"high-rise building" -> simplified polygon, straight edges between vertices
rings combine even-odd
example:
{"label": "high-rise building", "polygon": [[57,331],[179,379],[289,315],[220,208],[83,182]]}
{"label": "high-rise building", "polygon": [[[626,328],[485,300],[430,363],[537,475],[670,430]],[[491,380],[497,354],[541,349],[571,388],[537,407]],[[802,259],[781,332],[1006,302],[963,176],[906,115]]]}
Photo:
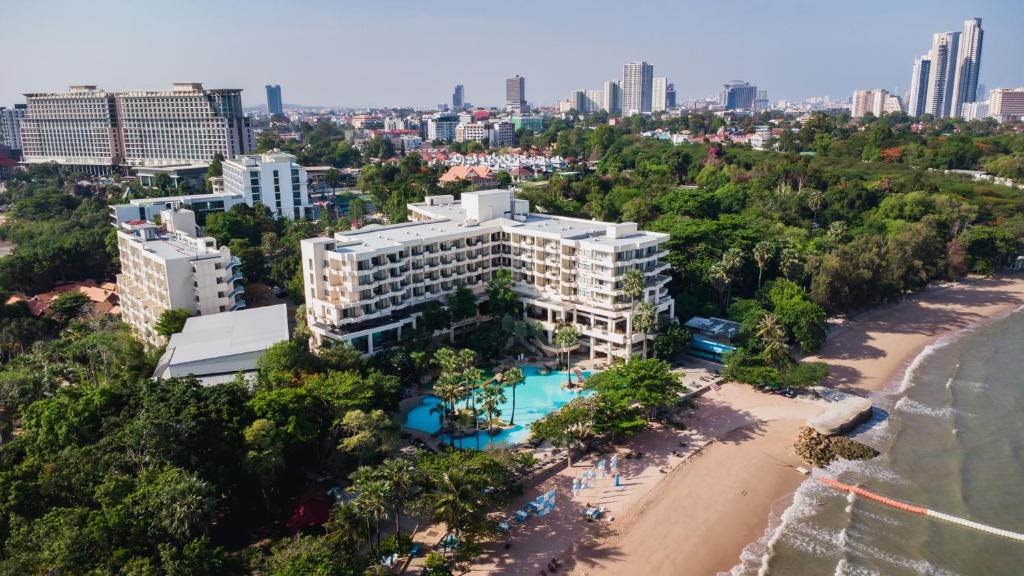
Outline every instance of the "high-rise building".
{"label": "high-rise building", "polygon": [[526,101],[525,84],[525,78],[517,75],[506,79],[506,109],[513,113],[522,113],[528,111],[528,106]]}
{"label": "high-rise building", "polygon": [[269,114],[283,114],[283,103],[280,85],[266,85],[267,107]]}
{"label": "high-rise building", "polygon": [[301,247],[307,322],[312,334],[311,342],[316,349],[329,342],[347,342],[366,355],[401,340],[402,331],[417,327],[424,304],[441,301],[460,285],[482,295],[496,269],[511,272],[515,296],[522,304],[527,319],[536,320],[549,335],[562,323],[572,324],[579,333],[581,350],[593,359],[630,358],[650,336],[630,329],[629,297],[621,287],[623,275],[635,269],[645,276],[644,289],[636,300],[652,304],[659,316],[674,317],[674,302],[667,289],[669,264],[665,259],[668,234],[640,231],[635,223],[611,223],[531,213],[528,201],[515,198],[513,190],[499,189],[463,193],[458,201],[451,195],[426,197],[425,201],[408,205],[410,222],[302,240]]}
{"label": "high-rise building", "polygon": [[955,66],[955,70],[951,100],[952,104],[950,116],[959,117],[962,106],[965,102],[974,102],[977,98],[978,81],[981,63],[983,37],[984,33],[981,27],[981,18],[974,18],[964,21],[964,30],[961,34]]}
{"label": "high-rise building", "polygon": [[642,114],[650,114],[652,110],[653,88],[653,66],[643,61],[626,63],[623,68],[623,78],[621,86],[622,92],[622,116],[628,116]]}
{"label": "high-rise building", "polygon": [[665,105],[667,109],[673,109],[677,107],[677,96],[674,84],[672,83],[667,84],[665,100]]}
{"label": "high-rise building", "polygon": [[456,111],[460,111],[464,109],[464,86],[461,84],[457,84],[454,88],[452,96],[452,109]]}
{"label": "high-rise building", "polygon": [[13,108],[9,109],[4,107],[0,107],[0,146],[5,146],[11,149],[20,151],[22,148],[22,143],[20,127],[20,120],[25,117],[26,109],[26,104],[15,104]]}
{"label": "high-rise building", "polygon": [[603,110],[603,94],[601,90],[586,90],[584,93],[584,111],[587,113],[596,113]]}
{"label": "high-rise building", "polygon": [[427,140],[431,141],[454,142],[456,135],[456,128],[460,121],[457,115],[442,114],[438,114],[427,120]]}
{"label": "high-rise building", "polygon": [[757,94],[757,87],[752,85],[744,81],[735,80],[724,83],[724,88],[720,98],[720,104],[724,105],[727,110],[753,110],[755,101]]}
{"label": "high-rise building", "polygon": [[756,98],[754,102],[754,110],[759,111],[764,111],[770,109],[771,105],[769,100],[767,90],[757,90],[757,94]]}
{"label": "high-rise building", "polygon": [[958,60],[959,32],[942,32],[934,35],[932,47],[929,56],[931,62],[929,79],[924,112],[936,117],[948,117],[952,115],[952,97],[955,74],[955,64]]}
{"label": "high-rise building", "polygon": [[618,115],[622,113],[621,98],[621,84],[615,80],[604,81],[602,93],[602,108],[607,111],[610,115]]}
{"label": "high-rise building", "polygon": [[224,192],[228,194],[242,194],[246,203],[252,206],[259,204],[266,205],[274,216],[292,220],[307,216],[310,205],[308,193],[308,176],[305,168],[297,164],[295,155],[276,151],[266,153],[240,156],[236,158],[222,161]]}
{"label": "high-rise building", "polygon": [[568,100],[570,109],[580,113],[586,113],[586,98],[584,90],[574,90],[569,93]]}
{"label": "high-rise building", "polygon": [[20,126],[24,160],[29,163],[54,163],[79,166],[87,170],[106,170],[119,165],[152,166],[208,162],[217,154],[230,158],[256,148],[250,119],[243,114],[239,89],[205,90],[199,83],[175,83],[171,91],[133,91],[109,93],[92,86],[72,86],[67,92],[26,94],[27,106]]}
{"label": "high-rise building", "polygon": [[961,114],[961,118],[966,121],[981,120],[989,116],[989,101],[976,101],[974,102],[966,102],[962,105]]}
{"label": "high-rise building", "polygon": [[994,118],[999,122],[1004,122],[1024,119],[1024,87],[1015,89],[992,89],[989,95],[989,103],[988,116]]}
{"label": "high-rise building", "polygon": [[886,89],[878,89],[874,90],[858,90],[853,93],[851,105],[851,116],[854,118],[859,118],[870,112],[876,116],[880,116],[886,113],[904,112],[903,105],[899,97],[891,94]]}
{"label": "high-rise building", "polygon": [[155,326],[163,312],[172,309],[185,309],[201,315],[244,309],[241,262],[231,254],[227,247],[218,248],[215,238],[198,236],[194,213],[185,209],[161,211],[161,229],[151,222],[136,220],[121,223],[116,235],[122,272],[116,276],[122,317],[140,340],[153,348],[164,343],[163,337],[156,333]]}
{"label": "high-rise building", "polygon": [[666,95],[668,84],[667,78],[663,77],[655,77],[652,81],[652,95],[651,112],[662,112],[666,110]]}
{"label": "high-rise building", "polygon": [[926,107],[926,98],[928,89],[931,70],[931,61],[928,54],[915,59],[909,93],[907,107],[907,114],[914,117],[920,117],[925,113]]}

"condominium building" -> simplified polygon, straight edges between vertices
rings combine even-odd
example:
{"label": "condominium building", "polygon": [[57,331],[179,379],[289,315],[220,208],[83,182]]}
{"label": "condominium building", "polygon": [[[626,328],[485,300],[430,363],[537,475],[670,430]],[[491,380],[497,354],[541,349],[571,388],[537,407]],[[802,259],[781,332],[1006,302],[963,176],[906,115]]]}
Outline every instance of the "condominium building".
{"label": "condominium building", "polygon": [[459,122],[458,116],[452,115],[443,115],[439,114],[431,118],[427,122],[427,140],[431,141],[454,142],[456,137],[456,128]]}
{"label": "condominium building", "polygon": [[992,89],[989,95],[989,104],[988,115],[1000,122],[1004,122],[1024,119],[1024,87],[1015,89]]}
{"label": "condominium building", "polygon": [[602,108],[607,111],[610,115],[618,115],[622,113],[622,100],[621,85],[619,81],[613,80],[604,82],[602,93]]}
{"label": "condominium building", "polygon": [[513,123],[506,121],[491,122],[490,143],[492,148],[515,146],[515,133],[516,129]]}
{"label": "condominium building", "polygon": [[231,209],[234,205],[245,203],[245,196],[241,193],[227,193],[221,190],[210,194],[199,194],[155,197],[132,199],[128,203],[109,206],[111,222],[114,226],[119,228],[125,223],[131,221],[155,221],[158,215],[167,210],[174,211],[186,209],[194,213],[197,226],[204,226],[208,214],[224,212]]}
{"label": "condominium building", "polygon": [[859,90],[854,92],[851,105],[851,116],[854,118],[859,118],[870,112],[876,116],[880,116],[885,113],[904,112],[902,103],[898,96],[893,95],[884,89],[877,89],[875,90]]}
{"label": "condominium building", "polygon": [[923,115],[926,109],[925,105],[931,69],[931,60],[927,54],[915,59],[914,64],[907,106],[907,114],[914,117],[919,117]]}
{"label": "condominium building", "polygon": [[964,29],[960,36],[958,51],[955,66],[951,100],[952,104],[951,115],[955,117],[961,116],[962,104],[976,101],[981,62],[983,37],[984,33],[981,27],[982,18],[973,18],[964,21]]}
{"label": "condominium building", "polygon": [[162,230],[151,222],[138,220],[125,222],[117,232],[121,269],[117,282],[123,321],[130,325],[137,337],[149,346],[160,346],[164,338],[156,333],[155,326],[164,310],[185,309],[199,315],[223,312],[243,308],[240,263],[226,247],[218,248],[214,238],[197,237],[194,215],[190,210],[161,211]]}
{"label": "condominium building", "polygon": [[653,82],[653,66],[645,61],[626,63],[623,68],[623,77],[621,86],[622,92],[622,115],[627,116],[642,114],[650,114],[652,110]]}
{"label": "condominium building", "polygon": [[518,75],[513,77],[506,79],[506,109],[513,113],[521,113],[528,112],[528,105],[526,101],[525,88],[525,78]]}
{"label": "condominium building", "polygon": [[267,107],[269,114],[283,114],[283,103],[281,89],[280,85],[266,85]]}
{"label": "condominium building", "polygon": [[464,109],[464,85],[459,84],[454,87],[452,98],[452,110],[456,111],[460,111]]}
{"label": "condominium building", "polygon": [[595,113],[601,111],[603,108],[603,94],[601,90],[584,90],[584,111],[587,113]]}
{"label": "condominium building", "polygon": [[294,155],[275,150],[267,153],[246,155],[222,162],[224,191],[230,194],[241,194],[250,206],[261,204],[267,206],[275,217],[281,217],[292,220],[307,217],[311,206],[308,193],[308,176],[305,168],[298,164]]}
{"label": "condominium building", "polygon": [[757,87],[752,85],[744,81],[735,80],[724,83],[723,87],[723,91],[720,98],[720,104],[724,105],[727,110],[752,110],[754,106],[754,102],[757,96]]}
{"label": "condominium building", "polygon": [[72,86],[67,92],[26,94],[27,106],[25,116],[21,123],[24,160],[30,163],[55,163],[97,168],[110,168],[124,164],[139,166],[183,164],[194,162],[209,162],[217,153],[229,158],[256,148],[250,119],[243,114],[239,89],[205,90],[199,83],[176,83],[170,91],[134,91],[109,93],[92,86]]}
{"label": "condominium building", "polygon": [[652,83],[652,112],[664,112],[667,108],[667,96],[668,82],[666,77],[654,77]]}
{"label": "condominium building", "polygon": [[586,96],[584,90],[574,90],[569,93],[568,100],[570,109],[580,113],[586,113]]}
{"label": "condominium building", "polygon": [[13,108],[0,107],[0,146],[5,146],[13,150],[22,150],[22,143],[20,127],[20,120],[25,117],[26,109],[26,104],[15,104]]}
{"label": "condominium building", "polygon": [[677,106],[677,95],[674,83],[668,83],[666,88],[665,99],[665,105],[667,109],[675,109]]}
{"label": "condominium building", "polygon": [[530,213],[528,201],[515,198],[513,190],[496,189],[463,193],[459,201],[450,196],[429,196],[425,201],[408,205],[411,222],[386,226],[371,225],[356,231],[339,232],[332,238],[312,238],[301,241],[307,320],[313,335],[312,346],[319,347],[327,341],[347,342],[363,353],[371,354],[401,337],[402,329],[415,326],[424,305],[442,300],[459,286],[466,286],[482,299],[486,299],[486,287],[496,269],[510,270],[522,318],[539,322],[549,337],[560,322],[574,325],[581,334],[580,345],[593,358],[629,357],[640,347],[644,336],[631,330],[631,299],[623,290],[623,274],[634,269],[642,271],[646,278],[643,294],[637,300],[651,303],[661,315],[674,316],[674,302],[668,294],[667,234],[639,231],[635,223],[610,223]]}
{"label": "condominium building", "polygon": [[932,48],[930,54],[931,68],[925,105],[925,113],[930,114],[935,117],[948,117],[954,115],[952,101],[956,64],[958,57],[959,42],[960,32],[944,32],[934,34]]}
{"label": "condominium building", "polygon": [[456,142],[461,142],[472,141],[483,142],[489,139],[489,131],[487,123],[473,122],[465,123],[461,122],[456,126],[455,139]]}
{"label": "condominium building", "polygon": [[962,105],[961,112],[961,118],[966,121],[977,120],[981,120],[989,116],[989,102],[987,101],[982,102],[977,101],[973,102],[966,102]]}

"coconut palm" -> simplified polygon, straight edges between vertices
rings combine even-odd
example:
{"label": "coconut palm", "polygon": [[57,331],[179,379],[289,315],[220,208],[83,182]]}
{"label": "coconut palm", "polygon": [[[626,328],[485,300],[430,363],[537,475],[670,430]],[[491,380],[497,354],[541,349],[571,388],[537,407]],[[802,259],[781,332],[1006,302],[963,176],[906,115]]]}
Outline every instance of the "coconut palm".
{"label": "coconut palm", "polygon": [[560,351],[566,353],[566,368],[568,381],[571,385],[571,375],[569,365],[571,353],[571,346],[575,345],[579,338],[579,333],[573,325],[567,323],[561,325],[555,329],[553,343],[558,347]]}
{"label": "coconut palm", "polygon": [[731,301],[731,288],[733,280],[737,277],[738,273],[744,264],[743,253],[739,248],[734,247],[727,250],[723,255],[721,261],[729,277],[729,280],[726,286],[726,302]]}
{"label": "coconut palm", "polygon": [[434,395],[441,399],[440,410],[442,425],[456,413],[455,406],[463,388],[459,378],[451,375],[443,374],[434,384],[433,389]]}
{"label": "coconut palm", "polygon": [[367,522],[367,528],[368,540],[370,535],[370,523],[374,523],[376,538],[376,549],[380,544],[380,523],[388,517],[388,510],[390,501],[390,487],[387,481],[379,479],[371,479],[358,484],[354,484],[353,488],[358,494],[354,501],[356,507]]}
{"label": "coconut palm", "polygon": [[501,380],[503,384],[511,386],[512,394],[512,404],[509,424],[514,426],[514,421],[516,406],[516,389],[518,385],[525,382],[525,377],[521,368],[517,367],[513,367],[504,371],[501,375]]}
{"label": "coconut palm", "polygon": [[636,308],[632,320],[633,326],[643,334],[643,358],[647,359],[648,333],[654,328],[657,316],[655,307],[651,304],[647,302],[641,302]]}
{"label": "coconut palm", "polygon": [[[637,300],[644,296],[645,286],[645,279],[643,273],[637,269],[631,269],[624,274],[622,284],[623,292],[630,298],[631,312],[635,312]],[[628,324],[627,335],[628,349],[630,356],[632,352],[632,342],[633,326]]]}
{"label": "coconut palm", "polygon": [[400,458],[385,459],[377,469],[378,476],[387,482],[390,489],[390,494],[393,505],[396,535],[401,536],[401,516],[406,504],[418,485],[415,467],[410,461]]}
{"label": "coconut palm", "polygon": [[432,511],[433,520],[446,523],[448,534],[459,534],[464,523],[475,511],[479,505],[477,492],[462,472],[458,471],[451,471],[443,474],[438,480],[436,488],[432,493],[429,501]]}
{"label": "coconut palm", "polygon": [[762,282],[763,271],[771,260],[774,248],[770,241],[764,240],[756,244],[753,250],[753,254],[758,270],[758,288],[760,289]]}
{"label": "coconut palm", "polygon": [[813,217],[813,222],[816,223],[817,214],[821,209],[823,205],[823,194],[820,190],[810,189],[806,191],[806,205],[808,209],[812,211]]}
{"label": "coconut palm", "polygon": [[799,268],[802,264],[799,252],[794,247],[786,247],[781,251],[779,264],[784,277],[789,280],[795,280],[799,275]]}
{"label": "coconut palm", "polygon": [[774,314],[768,313],[763,316],[756,329],[755,334],[763,347],[763,355],[767,364],[778,369],[783,369],[790,360],[789,348],[786,342],[786,334]]}
{"label": "coconut palm", "polygon": [[842,221],[835,221],[830,224],[827,232],[827,236],[830,242],[837,244],[845,239],[848,228],[846,222]]}
{"label": "coconut palm", "polygon": [[717,262],[711,265],[708,270],[708,279],[719,294],[719,310],[724,311],[723,305],[726,288],[731,281],[730,275],[724,264]]}
{"label": "coconut palm", "polygon": [[498,406],[506,401],[504,390],[500,383],[495,380],[484,385],[481,389],[479,395],[479,401],[487,417],[487,423],[489,439],[489,445],[493,439],[490,433],[493,428],[493,420],[502,414]]}

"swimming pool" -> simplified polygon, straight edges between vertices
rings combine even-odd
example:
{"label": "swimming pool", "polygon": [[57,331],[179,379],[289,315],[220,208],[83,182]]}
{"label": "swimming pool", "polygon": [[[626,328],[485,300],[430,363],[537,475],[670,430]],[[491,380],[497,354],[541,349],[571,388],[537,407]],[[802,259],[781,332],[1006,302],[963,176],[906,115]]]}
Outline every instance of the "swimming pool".
{"label": "swimming pool", "polygon": [[[489,445],[507,445],[525,442],[529,437],[531,423],[560,408],[574,398],[588,395],[591,391],[569,390],[562,387],[567,378],[566,372],[552,372],[546,375],[539,374],[539,368],[534,366],[521,366],[526,382],[516,386],[515,426],[503,430],[491,438],[484,429],[476,435],[455,439],[454,446],[462,448],[485,448]],[[405,419],[405,426],[432,434],[437,433],[440,429],[440,421],[438,413],[431,413],[431,409],[440,403],[439,399],[433,396],[426,396],[420,405],[411,410]],[[512,415],[512,393],[511,386],[505,386],[506,402],[500,405],[501,419],[507,423]],[[450,445],[453,441],[447,433],[439,438]],[[584,377],[589,377],[590,373],[583,371]],[[577,381],[574,373],[573,382]],[[459,405],[465,405],[465,401]]]}

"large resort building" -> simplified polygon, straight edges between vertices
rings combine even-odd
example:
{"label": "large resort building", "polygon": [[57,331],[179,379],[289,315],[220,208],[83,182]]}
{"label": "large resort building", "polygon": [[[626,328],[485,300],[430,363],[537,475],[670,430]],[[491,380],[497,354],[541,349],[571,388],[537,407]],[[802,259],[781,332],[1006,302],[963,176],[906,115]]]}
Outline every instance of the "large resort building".
{"label": "large resort building", "polygon": [[666,234],[640,231],[634,222],[618,224],[530,213],[528,201],[515,198],[513,190],[499,189],[464,193],[458,201],[452,196],[431,196],[421,203],[408,204],[410,222],[337,233],[333,238],[304,239],[301,245],[307,319],[315,348],[329,341],[348,342],[364,354],[371,354],[400,339],[403,328],[415,326],[424,304],[441,300],[462,284],[483,299],[494,270],[509,269],[524,317],[540,322],[549,339],[559,323],[570,323],[579,330],[581,347],[593,358],[631,357],[646,336],[630,329],[632,300],[623,290],[623,275],[634,268],[643,271],[646,281],[642,300],[653,304],[660,315],[674,316],[674,303],[667,290]]}
{"label": "large resort building", "polygon": [[186,309],[200,315],[230,311],[246,307],[242,295],[240,261],[225,247],[217,248],[215,239],[197,236],[194,212],[184,209],[161,211],[162,230],[151,222],[140,220],[122,222],[117,233],[117,238],[122,272],[116,276],[123,320],[131,326],[137,337],[149,346],[160,346],[164,338],[156,333],[155,326],[162,313],[170,309]]}

